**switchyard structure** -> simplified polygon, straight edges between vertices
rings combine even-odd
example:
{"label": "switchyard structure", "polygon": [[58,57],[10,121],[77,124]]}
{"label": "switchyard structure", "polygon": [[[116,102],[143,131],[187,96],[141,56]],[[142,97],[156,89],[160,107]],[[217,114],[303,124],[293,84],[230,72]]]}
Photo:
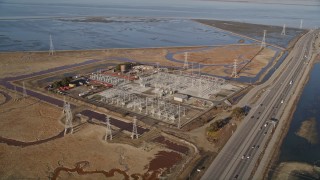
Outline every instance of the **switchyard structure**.
{"label": "switchyard structure", "polygon": [[225,80],[223,78],[219,78],[211,76],[198,74],[199,75],[192,74],[188,72],[182,71],[177,71],[169,74],[167,70],[163,72],[159,72],[151,75],[146,78],[140,78],[140,82],[139,82],[142,87],[147,85],[151,87],[154,85],[155,91],[159,93],[159,97],[161,97],[165,94],[170,93],[172,94],[176,92],[179,92],[183,94],[187,94],[194,97],[208,98],[208,94],[218,90],[225,84]]}
{"label": "switchyard structure", "polygon": [[[103,71],[99,71],[95,73],[91,73],[89,77],[93,83],[103,84],[108,87],[106,90],[90,96],[87,98],[94,97],[95,101],[127,111],[132,112],[158,120],[173,127],[180,128],[186,123],[192,120],[200,112],[199,108],[204,110],[213,106],[213,102],[209,100],[212,95],[220,91],[220,89],[227,85],[225,79],[201,74],[199,67],[199,73],[195,73],[181,70],[170,70],[166,68],[160,68],[157,62],[154,69],[152,69],[148,72],[145,71],[137,73],[138,79],[126,79],[122,77],[116,77]],[[196,104],[196,105],[192,106],[186,104]]]}
{"label": "switchyard structure", "polygon": [[[168,127],[180,129],[190,122],[200,116],[203,112],[208,110],[219,103],[222,104],[228,96],[238,91],[241,87],[228,82],[223,78],[202,74],[201,71],[202,66],[199,62],[197,71],[197,65],[187,60],[188,54],[185,52],[185,68],[170,69],[160,65],[158,62],[151,65],[138,65],[129,70],[124,73],[115,72],[109,69],[100,70],[87,75],[86,81],[91,86],[83,87],[81,91],[75,90],[80,97],[87,99],[91,102],[102,106],[113,111],[130,116],[142,117],[143,123],[151,125],[156,121],[160,124]],[[104,140],[112,140],[112,133],[110,120],[106,120],[106,127]],[[238,77],[237,60],[235,60],[233,77]],[[138,138],[135,131],[136,126],[133,120],[132,138]],[[83,97],[83,92],[87,93]]]}

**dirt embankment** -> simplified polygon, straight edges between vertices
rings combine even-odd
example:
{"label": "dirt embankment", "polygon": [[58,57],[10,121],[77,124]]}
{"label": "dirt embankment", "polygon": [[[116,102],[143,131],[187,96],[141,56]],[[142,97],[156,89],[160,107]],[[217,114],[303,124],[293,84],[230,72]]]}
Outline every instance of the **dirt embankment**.
{"label": "dirt embankment", "polygon": [[306,120],[303,122],[302,123],[300,129],[296,132],[296,136],[297,135],[305,139],[312,144],[316,144],[318,143],[318,139],[317,126],[317,122],[315,118],[311,118],[311,119]]}

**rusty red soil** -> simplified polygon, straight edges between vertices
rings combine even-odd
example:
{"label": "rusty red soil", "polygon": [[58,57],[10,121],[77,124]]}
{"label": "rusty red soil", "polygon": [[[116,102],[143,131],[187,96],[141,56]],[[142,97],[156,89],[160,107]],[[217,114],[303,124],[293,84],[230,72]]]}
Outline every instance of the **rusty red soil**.
{"label": "rusty red soil", "polygon": [[166,168],[167,169],[171,168],[174,164],[176,164],[180,161],[182,160],[182,156],[178,153],[172,151],[170,152],[164,151],[160,151],[155,155],[156,157],[152,160],[151,161],[149,165],[148,172],[155,171]]}
{"label": "rusty red soil", "polygon": [[175,151],[185,154],[187,154],[189,150],[188,147],[177,144],[165,139],[165,137],[161,136],[158,137],[153,140],[153,141],[163,144],[165,144],[167,148],[168,148]]}
{"label": "rusty red soil", "polygon": [[[132,178],[135,180],[143,179],[144,180],[151,180],[158,179],[158,174],[160,173],[161,169],[168,169],[182,160],[182,156],[179,153],[171,151],[171,152],[164,151],[160,151],[155,155],[156,157],[152,160],[150,161],[148,171],[147,173],[141,174],[137,173],[130,176]],[[129,180],[129,176],[126,172],[119,169],[112,169],[109,171],[100,170],[90,171],[86,171],[83,169],[90,165],[88,161],[81,161],[76,163],[74,168],[61,167],[57,167],[54,171],[53,175],[52,180],[56,180],[59,176],[59,175],[62,171],[69,172],[75,172],[80,175],[95,174],[102,174],[106,177],[112,177],[117,173],[123,175],[123,179],[128,180]]]}
{"label": "rusty red soil", "polygon": [[4,143],[11,146],[16,146],[25,147],[34,145],[38,145],[44,143],[60,138],[62,138],[64,135],[64,130],[62,131],[58,134],[55,136],[45,139],[37,141],[29,142],[25,142],[11,139],[5,138],[0,136],[0,143]]}
{"label": "rusty red soil", "polygon": [[102,174],[106,177],[112,177],[114,176],[116,172],[122,175],[124,175],[123,176],[125,180],[129,180],[129,176],[123,171],[119,169],[111,169],[111,170],[107,172],[107,171],[100,170],[90,171],[84,171],[83,169],[90,164],[89,163],[88,161],[80,161],[75,164],[75,168],[71,168],[61,167],[56,168],[53,175],[52,180],[56,180],[58,177],[61,171],[70,172],[76,172],[80,175],[93,174]]}

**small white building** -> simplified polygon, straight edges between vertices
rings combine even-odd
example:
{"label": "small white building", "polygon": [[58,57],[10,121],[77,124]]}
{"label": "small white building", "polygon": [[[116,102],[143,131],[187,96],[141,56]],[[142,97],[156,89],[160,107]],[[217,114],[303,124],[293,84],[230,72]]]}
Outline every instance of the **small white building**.
{"label": "small white building", "polygon": [[184,102],[182,101],[188,100],[188,96],[183,94],[174,94],[174,100],[180,102]]}

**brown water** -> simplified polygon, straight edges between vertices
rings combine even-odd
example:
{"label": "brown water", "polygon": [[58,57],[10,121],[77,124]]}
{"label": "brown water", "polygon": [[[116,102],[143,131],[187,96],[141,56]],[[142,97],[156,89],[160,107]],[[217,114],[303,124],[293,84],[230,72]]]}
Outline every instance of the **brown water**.
{"label": "brown water", "polygon": [[58,134],[55,136],[45,139],[37,141],[29,142],[25,142],[11,139],[2,137],[0,135],[0,143],[4,143],[11,146],[16,146],[25,147],[34,145],[38,145],[44,143],[60,138],[62,138],[64,135],[64,130],[62,131]]}
{"label": "brown water", "polygon": [[161,136],[158,137],[153,140],[153,141],[163,144],[165,144],[167,148],[171,149],[178,152],[185,154],[187,154],[189,150],[188,147],[177,144],[165,139],[165,137]]}
{"label": "brown water", "polygon": [[114,173],[118,173],[122,175],[123,175],[123,179],[128,180],[129,180],[129,176],[123,171],[119,169],[111,169],[109,172],[102,170],[86,171],[83,169],[89,165],[89,162],[87,161],[81,161],[76,163],[74,168],[60,167],[56,168],[54,171],[53,175],[52,180],[56,180],[61,172],[63,171],[68,172],[76,172],[80,175],[95,174],[103,174],[106,178],[111,177],[112,177],[116,174]]}

